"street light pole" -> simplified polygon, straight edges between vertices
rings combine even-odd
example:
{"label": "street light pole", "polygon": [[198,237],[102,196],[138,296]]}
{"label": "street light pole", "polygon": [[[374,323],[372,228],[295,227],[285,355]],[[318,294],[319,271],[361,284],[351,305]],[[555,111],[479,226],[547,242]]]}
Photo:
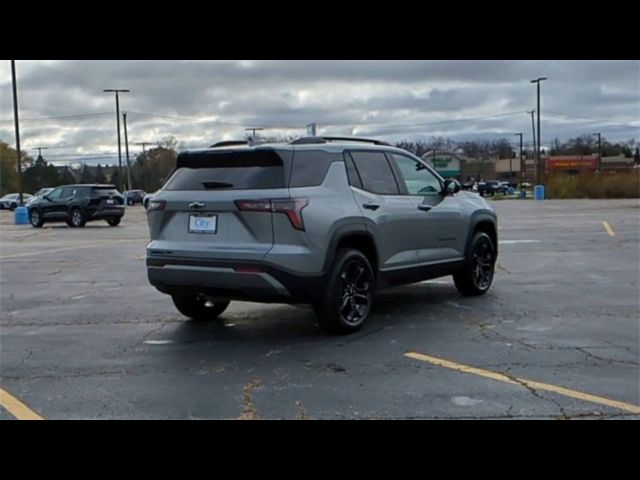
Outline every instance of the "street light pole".
{"label": "street light pole", "polygon": [[598,154],[597,171],[600,171],[602,167],[602,163],[601,158],[602,160],[602,150],[601,133],[599,132],[594,134],[598,136]]}
{"label": "street light pole", "polygon": [[541,163],[540,159],[541,141],[540,118],[540,83],[543,81],[549,79],[546,77],[540,77],[534,80],[531,80],[531,83],[535,83],[537,86],[537,129],[538,147],[536,150],[536,184],[539,184],[540,176],[540,171]]}
{"label": "street light pole", "polygon": [[13,95],[14,119],[16,143],[17,161],[17,168],[19,188],[19,205],[23,207],[23,191],[21,165],[20,137],[19,132],[19,118],[18,109],[17,86],[15,68],[15,60],[11,60],[12,83]]}
{"label": "street light pole", "polygon": [[126,157],[127,175],[128,189],[131,190],[132,188],[131,178],[130,165],[129,155],[128,142],[127,119],[127,113],[123,112],[124,133],[125,139],[125,153]]}
{"label": "street light pole", "polygon": [[537,147],[536,140],[536,134],[535,129],[534,116],[535,110],[531,110],[526,112],[531,115],[532,133],[533,141],[534,161],[535,163],[535,152]]}
{"label": "street light pole", "polygon": [[513,135],[515,135],[519,136],[520,142],[519,156],[520,160],[520,188],[522,188],[521,186],[523,182],[523,133],[517,133]]}
{"label": "street light pole", "polygon": [[103,92],[111,93],[115,93],[116,105],[117,134],[118,148],[119,170],[118,170],[120,181],[120,185],[117,186],[122,190],[122,163],[121,148],[120,125],[119,98],[119,93],[128,93],[131,91],[127,89],[104,89]]}

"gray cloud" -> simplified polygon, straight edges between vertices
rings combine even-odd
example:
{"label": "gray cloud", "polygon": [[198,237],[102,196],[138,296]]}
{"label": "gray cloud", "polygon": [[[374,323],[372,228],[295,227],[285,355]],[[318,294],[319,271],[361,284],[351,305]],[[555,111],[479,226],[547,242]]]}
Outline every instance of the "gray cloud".
{"label": "gray cloud", "polygon": [[[388,140],[427,138],[438,134],[458,139],[505,136],[520,131],[531,136],[530,117],[523,112],[535,106],[534,86],[528,80],[542,75],[550,78],[543,85],[543,141],[599,131],[612,140],[640,138],[640,61],[347,61],[17,61],[20,100],[22,144],[26,147],[39,145],[68,146],[58,152],[115,152],[115,119],[109,115],[70,119],[28,120],[32,118],[75,114],[113,112],[114,96],[102,93],[103,88],[130,88],[132,92],[121,97],[121,108],[129,112],[129,135],[131,143],[158,140],[171,134],[189,146],[203,146],[223,138],[238,138],[244,135],[244,126],[274,127],[270,133],[302,133],[305,124],[314,121],[320,125],[320,133],[373,135]],[[0,139],[14,144],[9,61],[0,63]],[[467,118],[488,117],[516,111],[511,115],[454,123],[435,123]],[[179,119],[141,115],[137,112],[183,117]]]}

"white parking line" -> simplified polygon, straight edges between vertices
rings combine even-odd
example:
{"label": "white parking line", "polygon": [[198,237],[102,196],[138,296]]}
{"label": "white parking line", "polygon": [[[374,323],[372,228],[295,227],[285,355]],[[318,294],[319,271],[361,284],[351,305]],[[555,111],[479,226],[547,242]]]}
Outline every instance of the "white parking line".
{"label": "white parking line", "polygon": [[537,243],[541,243],[541,241],[539,240],[530,240],[526,239],[524,240],[499,240],[498,244],[524,244]]}

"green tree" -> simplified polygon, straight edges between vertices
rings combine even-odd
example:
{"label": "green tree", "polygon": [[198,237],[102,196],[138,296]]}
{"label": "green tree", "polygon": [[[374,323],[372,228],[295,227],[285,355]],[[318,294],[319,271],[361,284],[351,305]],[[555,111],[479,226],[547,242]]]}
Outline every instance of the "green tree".
{"label": "green tree", "polygon": [[54,166],[49,164],[40,156],[39,156],[32,166],[26,169],[23,174],[23,183],[25,191],[34,192],[42,188],[56,186],[60,184],[60,175]]}
{"label": "green tree", "polygon": [[100,164],[98,164],[95,173],[95,183],[102,184],[103,184],[107,183],[107,179]]}
{"label": "green tree", "polygon": [[120,190],[122,188],[121,185],[121,179],[119,169],[118,167],[114,168],[109,183],[115,185],[116,189]]}
{"label": "green tree", "polygon": [[89,167],[85,164],[84,164],[82,169],[81,171],[80,180],[79,182],[84,184],[88,184],[95,183],[95,177],[93,173]]}
{"label": "green tree", "polygon": [[0,142],[0,196],[9,193],[18,191],[18,176],[16,164],[16,151],[7,144],[3,142]]}
{"label": "green tree", "polygon": [[74,175],[71,171],[68,166],[66,167],[65,167],[61,175],[60,182],[63,185],[74,184],[76,183],[76,179]]}

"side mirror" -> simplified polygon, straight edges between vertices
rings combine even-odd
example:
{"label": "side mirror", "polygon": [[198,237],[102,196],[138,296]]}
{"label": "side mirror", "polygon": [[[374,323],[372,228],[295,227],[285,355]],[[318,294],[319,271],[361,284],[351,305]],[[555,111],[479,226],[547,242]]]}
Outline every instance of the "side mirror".
{"label": "side mirror", "polygon": [[446,179],[444,185],[444,193],[447,195],[452,195],[459,192],[461,189],[461,185],[458,180],[452,179]]}
{"label": "side mirror", "polygon": [[48,195],[44,195],[42,198],[48,201],[51,201],[49,196]]}

